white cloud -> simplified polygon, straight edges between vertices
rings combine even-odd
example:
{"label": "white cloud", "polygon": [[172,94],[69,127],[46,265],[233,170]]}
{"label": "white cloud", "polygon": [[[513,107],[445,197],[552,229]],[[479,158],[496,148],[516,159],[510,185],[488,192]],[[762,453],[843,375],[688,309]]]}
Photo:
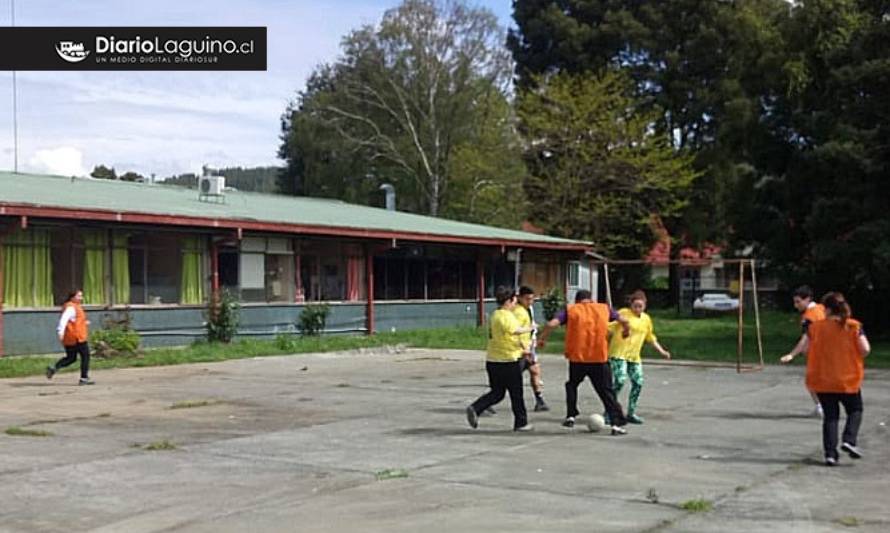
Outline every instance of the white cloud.
{"label": "white cloud", "polygon": [[76,148],[68,146],[58,147],[59,148],[37,150],[35,153],[28,161],[29,170],[40,173],[68,176],[85,176],[87,172],[83,164],[83,155],[81,151]]}

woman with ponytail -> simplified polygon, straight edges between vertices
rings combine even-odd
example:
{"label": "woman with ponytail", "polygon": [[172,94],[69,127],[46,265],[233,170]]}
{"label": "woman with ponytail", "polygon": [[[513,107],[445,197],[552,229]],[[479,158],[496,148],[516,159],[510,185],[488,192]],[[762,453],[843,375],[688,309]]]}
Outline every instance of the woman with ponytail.
{"label": "woman with ponytail", "polygon": [[826,466],[835,466],[838,460],[838,428],[841,403],[848,417],[843,432],[841,448],[853,459],[862,458],[862,452],[857,446],[857,438],[862,419],[863,407],[861,388],[864,372],[864,360],[870,351],[870,345],[860,322],[852,318],[850,308],[842,294],[838,292],[829,292],[822,299],[826,314],[825,320],[814,322],[808,327],[806,343],[807,363],[806,383],[809,389],[817,394],[824,411],[823,424],[823,443]]}

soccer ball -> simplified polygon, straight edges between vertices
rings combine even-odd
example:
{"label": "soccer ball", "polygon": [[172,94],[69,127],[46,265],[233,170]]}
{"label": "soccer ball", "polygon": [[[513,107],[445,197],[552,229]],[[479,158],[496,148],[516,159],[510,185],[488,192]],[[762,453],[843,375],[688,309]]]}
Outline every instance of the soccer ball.
{"label": "soccer ball", "polygon": [[606,428],[606,424],[603,416],[598,413],[594,413],[589,416],[586,421],[588,430],[591,432],[598,432]]}

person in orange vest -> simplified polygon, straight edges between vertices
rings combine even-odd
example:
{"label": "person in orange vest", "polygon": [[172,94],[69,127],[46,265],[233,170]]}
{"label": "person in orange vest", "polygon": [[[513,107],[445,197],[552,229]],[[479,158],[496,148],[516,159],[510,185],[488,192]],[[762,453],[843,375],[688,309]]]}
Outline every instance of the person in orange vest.
{"label": "person in orange vest", "polygon": [[841,403],[848,417],[843,431],[841,448],[853,459],[862,458],[862,452],[857,446],[857,438],[862,419],[863,407],[861,388],[864,372],[864,360],[870,352],[870,345],[860,322],[851,318],[851,309],[840,292],[829,292],[821,299],[826,312],[825,320],[814,322],[809,326],[806,336],[807,369],[806,380],[808,388],[816,393],[824,410],[822,430],[825,462],[826,466],[836,466],[838,459],[838,428]]}
{"label": "person in orange vest", "polygon": [[[813,298],[813,291],[808,285],[799,286],[794,292],[793,297],[793,305],[801,314],[801,324],[802,334],[796,346],[787,354],[780,358],[781,363],[790,363],[799,354],[805,352],[805,346],[806,336],[809,326],[813,323],[825,319],[825,309],[823,305],[815,302]],[[815,392],[808,390],[809,393],[815,405],[812,415],[816,417],[823,417],[823,409]]]}
{"label": "person in orange vest", "polygon": [[627,421],[620,404],[617,400],[613,388],[613,379],[608,362],[608,346],[609,322],[616,321],[621,324],[623,337],[628,337],[630,332],[628,319],[617,314],[609,305],[593,302],[591,293],[587,290],[580,290],[576,293],[574,305],[570,305],[545,325],[538,343],[539,348],[543,348],[551,332],[561,325],[566,325],[565,356],[569,363],[569,377],[565,385],[567,409],[567,415],[563,425],[570,428],[575,426],[575,419],[579,414],[577,406],[577,388],[585,377],[589,378],[609,417],[613,435],[623,435],[627,433],[625,428]]}
{"label": "person in orange vest", "polygon": [[79,385],[93,385],[94,383],[89,377],[90,352],[88,343],[89,329],[89,322],[82,307],[83,295],[82,290],[76,290],[69,294],[63,306],[63,311],[57,327],[57,335],[66,352],[66,356],[58,361],[53,365],[47,367],[46,374],[47,379],[51,379],[58,370],[74,363],[79,355],[81,360],[80,368],[81,374]]}

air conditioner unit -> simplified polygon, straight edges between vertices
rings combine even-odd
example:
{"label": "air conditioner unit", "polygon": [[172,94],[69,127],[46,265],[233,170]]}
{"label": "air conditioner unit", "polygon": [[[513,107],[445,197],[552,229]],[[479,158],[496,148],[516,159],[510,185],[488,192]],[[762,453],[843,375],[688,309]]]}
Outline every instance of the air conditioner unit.
{"label": "air conditioner unit", "polygon": [[199,182],[199,191],[201,196],[222,196],[225,188],[225,177],[221,176],[201,176]]}

